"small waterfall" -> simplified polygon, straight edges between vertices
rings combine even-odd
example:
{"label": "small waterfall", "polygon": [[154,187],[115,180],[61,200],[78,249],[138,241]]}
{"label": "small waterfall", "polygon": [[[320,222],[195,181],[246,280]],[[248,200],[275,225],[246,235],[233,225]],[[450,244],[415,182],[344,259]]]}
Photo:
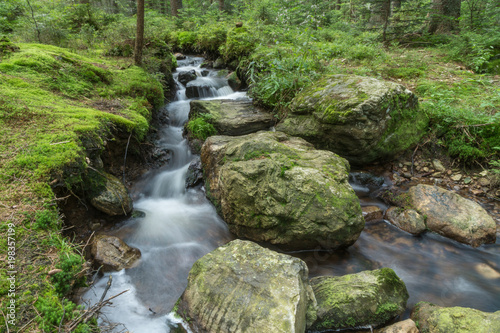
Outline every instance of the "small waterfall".
{"label": "small waterfall", "polygon": [[[147,183],[145,191],[139,195],[141,199],[134,203],[135,209],[144,212],[145,216],[141,218],[131,218],[113,233],[121,237],[130,245],[140,249],[142,256],[138,265],[134,268],[106,274],[83,296],[89,304],[98,301],[106,285],[109,275],[113,274],[113,283],[107,295],[111,296],[128,289],[130,290],[114,302],[114,306],[103,309],[101,319],[120,324],[115,331],[126,329],[135,333],[168,332],[180,323],[169,312],[187,285],[187,276],[194,262],[207,253],[229,241],[231,237],[225,224],[216,213],[215,208],[206,200],[204,192],[198,189],[185,189],[186,172],[190,163],[195,157],[190,151],[187,142],[182,136],[184,124],[188,121],[190,100],[186,94],[186,88],[190,89],[201,98],[244,98],[244,93],[235,93],[227,84],[227,80],[216,76],[215,72],[209,71],[208,76],[203,77],[199,66],[203,58],[189,58],[178,62],[180,66],[174,75],[178,88],[175,101],[166,106],[170,124],[161,130],[161,138],[156,144],[171,151],[171,161],[164,171],[152,177]],[[187,84],[188,88],[184,87],[177,79],[179,72],[194,70],[197,74],[197,78]]]}

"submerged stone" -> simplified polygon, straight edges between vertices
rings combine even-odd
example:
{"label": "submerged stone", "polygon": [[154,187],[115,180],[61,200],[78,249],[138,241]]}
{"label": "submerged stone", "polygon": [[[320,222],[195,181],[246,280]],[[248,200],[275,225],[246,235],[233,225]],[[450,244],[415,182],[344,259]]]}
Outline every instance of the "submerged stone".
{"label": "submerged stone", "polygon": [[118,271],[122,269],[132,267],[137,260],[141,257],[141,252],[136,248],[131,247],[116,236],[98,235],[94,239],[91,248],[91,254],[95,262],[98,266],[102,266],[102,270],[105,272],[110,271]]}
{"label": "submerged stone", "polygon": [[230,231],[241,237],[245,237],[257,241],[264,241],[294,249],[334,248],[350,246],[356,241],[364,227],[364,222],[359,201],[348,181],[349,166],[346,160],[329,151],[315,150],[313,146],[302,139],[289,136],[280,132],[259,132],[239,137],[213,136],[208,138],[202,148],[201,156],[204,172],[207,195],[218,208]]}
{"label": "submerged stone", "polygon": [[322,276],[311,279],[311,283],[318,305],[317,320],[310,329],[319,331],[376,327],[385,323],[404,312],[409,295],[403,281],[389,268],[382,269],[341,276]]}
{"label": "submerged stone", "polygon": [[313,293],[308,281],[308,268],[302,260],[266,249],[250,241],[236,240],[204,256],[195,263],[189,274],[187,287],[181,298],[178,312],[189,324],[195,332],[221,333],[225,332],[238,333],[243,332],[303,333],[308,325],[315,320],[316,304]]}
{"label": "submerged stone", "polygon": [[318,148],[330,150],[349,160],[350,163],[359,165],[373,162],[377,160],[390,158],[417,143],[423,134],[428,121],[424,113],[419,111],[417,97],[402,85],[366,77],[351,75],[333,75],[323,79],[301,91],[293,100],[288,115],[283,122],[278,125],[277,129],[291,135],[301,137],[312,143]]}
{"label": "submerged stone", "polygon": [[409,199],[411,206],[421,214],[426,216],[426,222],[427,228],[435,232],[451,239],[477,247],[485,243],[494,243],[496,239],[496,224],[492,217],[476,202],[466,199],[453,192],[434,186],[420,184],[411,188],[408,192]]}
{"label": "submerged stone", "polygon": [[484,312],[475,309],[462,307],[442,307],[426,302],[421,302],[416,305],[411,314],[411,318],[418,323],[419,328],[422,333],[468,333],[472,332],[477,333],[487,333],[500,332],[500,311],[492,313]]}

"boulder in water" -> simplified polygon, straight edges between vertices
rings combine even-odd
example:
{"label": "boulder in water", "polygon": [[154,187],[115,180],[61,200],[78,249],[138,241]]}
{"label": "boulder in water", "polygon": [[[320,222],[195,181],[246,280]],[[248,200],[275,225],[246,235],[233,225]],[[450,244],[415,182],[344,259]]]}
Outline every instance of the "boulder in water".
{"label": "boulder in water", "polygon": [[101,190],[90,198],[91,205],[99,210],[111,216],[121,215],[125,215],[131,212],[133,207],[132,201],[125,186],[114,176],[100,171],[99,175],[103,175],[104,185]]}
{"label": "boulder in water", "polygon": [[132,267],[136,261],[140,258],[141,254],[138,249],[129,246],[119,238],[114,236],[100,235],[95,236],[95,237],[91,247],[91,254],[95,262],[98,266],[102,266],[102,270],[105,272],[110,271],[118,271],[122,269]]}
{"label": "boulder in water", "polygon": [[428,121],[424,113],[418,110],[418,101],[416,96],[402,85],[366,77],[351,75],[333,75],[320,80],[316,83],[302,90],[293,100],[287,118],[277,126],[277,129],[291,135],[301,137],[312,143],[318,148],[330,150],[349,160],[350,163],[360,165],[391,157],[417,143],[423,134]]}
{"label": "boulder in water", "polygon": [[346,160],[329,151],[317,150],[303,139],[289,136],[281,132],[260,132],[239,137],[213,136],[208,138],[202,148],[201,157],[204,170],[207,195],[218,208],[223,218],[228,224],[230,231],[241,237],[245,237],[257,241],[264,241],[294,249],[333,248],[350,246],[356,241],[364,227],[364,222],[359,201],[348,181],[349,166]]}
{"label": "boulder in water", "polygon": [[382,269],[341,276],[322,276],[311,279],[311,283],[318,305],[317,320],[310,329],[319,331],[373,327],[381,325],[401,314],[405,311],[407,301],[409,297],[405,284],[390,267]]}
{"label": "boulder in water", "polygon": [[248,101],[220,100],[199,100],[190,102],[190,112],[189,117],[190,121],[204,114],[206,121],[212,124],[219,134],[232,136],[248,134],[262,130],[267,130],[274,125],[275,120],[272,114],[252,105],[252,102]]}
{"label": "boulder in water", "polygon": [[426,302],[421,302],[416,305],[411,314],[411,319],[418,323],[420,331],[424,333],[428,332],[433,333],[447,333],[451,332],[456,333],[487,333],[500,332],[500,311],[492,313],[483,312],[475,309],[462,307],[442,307]]}
{"label": "boulder in water", "polygon": [[427,228],[446,237],[471,245],[475,247],[485,243],[494,243],[496,239],[496,224],[492,217],[476,202],[466,199],[453,192],[434,186],[420,184],[411,188],[408,192],[409,202],[412,207],[422,215],[426,215],[426,222]]}
{"label": "boulder in water", "polygon": [[188,70],[190,71],[185,71],[179,72],[178,77],[178,81],[185,86],[186,86],[188,82],[195,80],[196,80],[197,76],[195,70]]}
{"label": "boulder in water", "polygon": [[403,230],[412,234],[417,235],[423,233],[426,229],[425,218],[413,209],[404,209],[397,207],[390,207],[386,212],[386,216],[390,223]]}
{"label": "boulder in water", "polygon": [[266,249],[250,241],[235,240],[199,259],[193,266],[188,276],[188,285],[181,298],[177,313],[184,317],[195,332],[219,333],[224,332],[246,332],[303,333],[307,326],[315,320],[316,305],[313,293],[308,281],[308,268],[302,260]]}
{"label": "boulder in water", "polygon": [[186,188],[194,187],[202,183],[203,181],[203,172],[201,162],[199,158],[193,160],[190,164],[187,171],[185,184]]}

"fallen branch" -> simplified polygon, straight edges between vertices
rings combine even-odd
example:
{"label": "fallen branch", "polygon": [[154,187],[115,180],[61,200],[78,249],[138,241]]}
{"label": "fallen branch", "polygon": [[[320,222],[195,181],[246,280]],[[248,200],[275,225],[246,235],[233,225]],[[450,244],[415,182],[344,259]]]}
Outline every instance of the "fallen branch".
{"label": "fallen branch", "polygon": [[80,323],[85,323],[89,320],[95,315],[105,306],[111,304],[111,300],[129,291],[129,289],[123,291],[105,300],[104,299],[112,283],[112,276],[110,275],[109,279],[99,302],[94,305],[89,309],[84,311],[84,313],[77,318],[73,320],[67,324],[67,331],[70,332],[74,330]]}

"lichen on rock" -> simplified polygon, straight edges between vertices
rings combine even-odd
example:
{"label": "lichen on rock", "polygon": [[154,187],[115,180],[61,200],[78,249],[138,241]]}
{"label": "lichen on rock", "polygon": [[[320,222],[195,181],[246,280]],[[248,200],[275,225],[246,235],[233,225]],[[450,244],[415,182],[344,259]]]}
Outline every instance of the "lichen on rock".
{"label": "lichen on rock", "polygon": [[410,91],[399,84],[379,80],[372,78],[350,75],[334,75],[329,76],[306,88],[296,96],[292,102],[289,114],[285,120],[277,126],[277,129],[291,135],[301,137],[314,144],[318,148],[330,150],[349,160],[352,164],[364,164],[391,157],[415,144],[423,134],[427,123],[427,118],[424,113],[419,112],[417,97]]}
{"label": "lichen on rock", "polygon": [[312,325],[312,330],[328,330],[351,329],[359,327],[375,327],[383,324],[404,312],[409,295],[403,281],[389,268],[382,269],[341,276],[322,276],[311,279],[311,283],[318,305],[318,320]]}
{"label": "lichen on rock", "polygon": [[193,266],[189,274],[187,287],[181,298],[177,313],[183,317],[196,332],[208,332],[212,333],[229,332],[235,333],[250,332],[302,333],[315,320],[316,304],[313,293],[308,281],[308,268],[302,260],[266,249],[250,241],[235,240],[199,259]]}
{"label": "lichen on rock", "polygon": [[232,232],[241,237],[245,237],[257,241],[264,241],[290,248],[299,249],[348,247],[356,241],[364,227],[364,222],[358,199],[348,181],[349,166],[347,161],[330,152],[315,149],[303,139],[292,137],[280,132],[260,132],[239,137],[215,136],[208,138],[202,149],[202,159],[208,196],[216,206]]}

